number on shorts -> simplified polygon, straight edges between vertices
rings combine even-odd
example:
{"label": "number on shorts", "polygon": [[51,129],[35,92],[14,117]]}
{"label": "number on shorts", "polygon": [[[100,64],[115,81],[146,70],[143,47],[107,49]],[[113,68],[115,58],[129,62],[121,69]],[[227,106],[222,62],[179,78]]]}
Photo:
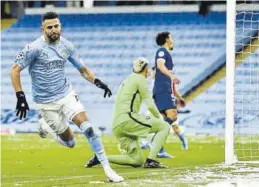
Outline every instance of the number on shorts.
{"label": "number on shorts", "polygon": [[77,102],[79,101],[79,97],[77,93],[76,95],[74,95]]}

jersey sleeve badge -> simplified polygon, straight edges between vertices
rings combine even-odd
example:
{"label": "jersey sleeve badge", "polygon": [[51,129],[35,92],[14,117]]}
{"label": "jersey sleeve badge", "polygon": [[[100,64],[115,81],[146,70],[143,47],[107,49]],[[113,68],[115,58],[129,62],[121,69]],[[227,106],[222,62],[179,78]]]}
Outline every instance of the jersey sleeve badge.
{"label": "jersey sleeve badge", "polygon": [[159,57],[164,57],[165,53],[162,51],[161,50],[158,54]]}
{"label": "jersey sleeve badge", "polygon": [[20,60],[24,59],[24,52],[20,52],[16,57],[16,60]]}

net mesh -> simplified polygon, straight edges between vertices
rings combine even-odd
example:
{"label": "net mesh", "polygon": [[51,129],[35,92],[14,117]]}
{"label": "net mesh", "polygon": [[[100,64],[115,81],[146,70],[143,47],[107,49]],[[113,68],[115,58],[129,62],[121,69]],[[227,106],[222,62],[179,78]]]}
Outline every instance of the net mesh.
{"label": "net mesh", "polygon": [[237,2],[236,10],[236,58],[235,81],[235,139],[234,143],[235,153],[239,161],[259,161],[259,43],[258,45],[259,15],[258,2],[252,1],[245,1],[243,2]]}

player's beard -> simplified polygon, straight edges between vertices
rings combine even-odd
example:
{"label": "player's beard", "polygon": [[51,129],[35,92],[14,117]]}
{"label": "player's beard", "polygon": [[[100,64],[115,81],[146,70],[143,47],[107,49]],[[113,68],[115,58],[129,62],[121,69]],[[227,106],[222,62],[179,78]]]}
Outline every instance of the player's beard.
{"label": "player's beard", "polygon": [[60,33],[54,33],[46,36],[48,37],[50,43],[53,43],[59,40],[60,38]]}
{"label": "player's beard", "polygon": [[169,50],[171,50],[172,51],[174,47],[174,43],[172,41],[171,44],[169,46]]}

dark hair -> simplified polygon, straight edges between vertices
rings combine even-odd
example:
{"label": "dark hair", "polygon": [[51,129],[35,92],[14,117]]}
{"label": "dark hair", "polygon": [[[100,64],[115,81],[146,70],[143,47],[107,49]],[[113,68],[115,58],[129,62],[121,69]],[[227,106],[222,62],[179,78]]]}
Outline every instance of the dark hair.
{"label": "dark hair", "polygon": [[50,19],[54,19],[59,18],[59,16],[56,12],[50,11],[51,12],[46,12],[42,17],[42,22],[44,22],[46,20]]}
{"label": "dark hair", "polygon": [[169,37],[170,33],[171,32],[160,32],[162,33],[158,33],[156,37],[156,41],[157,45],[161,46],[165,44],[167,38]]}

